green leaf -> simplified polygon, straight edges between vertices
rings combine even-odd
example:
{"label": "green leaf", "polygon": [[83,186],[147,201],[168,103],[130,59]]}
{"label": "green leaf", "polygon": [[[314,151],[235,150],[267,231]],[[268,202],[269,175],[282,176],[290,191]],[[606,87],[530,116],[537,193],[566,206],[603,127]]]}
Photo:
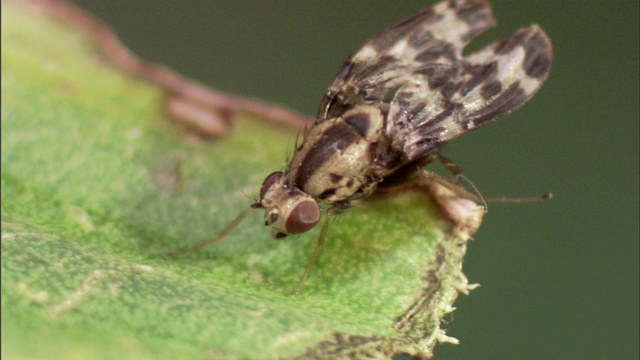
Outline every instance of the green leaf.
{"label": "green leaf", "polygon": [[82,359],[87,358],[152,359],[201,358],[337,358],[358,357],[385,358],[396,353],[430,355],[437,341],[448,340],[439,328],[442,317],[450,312],[458,291],[469,288],[460,270],[466,240],[476,227],[464,228],[459,221],[445,221],[424,194],[413,193],[361,203],[332,222],[327,243],[301,294],[292,298],[288,293],[295,288],[313,251],[318,231],[276,242],[263,225],[262,214],[252,213],[226,241],[183,257],[169,258],[164,252],[186,247],[214,236],[256,197],[264,175],[282,168],[296,136],[254,119],[241,119],[230,137],[212,143],[189,137],[167,121],[162,109],[165,95],[159,89],[131,77],[108,64],[88,38],[20,4],[2,2],[2,354],[14,358]]}

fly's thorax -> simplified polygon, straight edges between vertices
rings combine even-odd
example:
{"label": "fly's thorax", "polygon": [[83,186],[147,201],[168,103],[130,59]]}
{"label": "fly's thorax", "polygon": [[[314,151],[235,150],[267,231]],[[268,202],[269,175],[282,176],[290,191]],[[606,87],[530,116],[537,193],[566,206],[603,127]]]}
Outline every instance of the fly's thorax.
{"label": "fly's thorax", "polygon": [[319,222],[321,215],[320,209],[315,199],[304,192],[297,187],[281,172],[274,172],[265,179],[262,185],[260,193],[260,205],[265,208],[265,225],[272,227],[272,236],[275,238],[283,238],[290,234],[296,234],[303,233],[310,230]]}
{"label": "fly's thorax", "polygon": [[345,112],[342,116],[319,122],[311,128],[302,145],[297,150],[289,166],[287,177],[307,194],[318,200],[330,203],[347,201],[368,195],[374,189],[380,177],[376,175],[375,159],[377,155],[380,141],[383,136],[384,116],[378,107],[370,106],[359,106]]}

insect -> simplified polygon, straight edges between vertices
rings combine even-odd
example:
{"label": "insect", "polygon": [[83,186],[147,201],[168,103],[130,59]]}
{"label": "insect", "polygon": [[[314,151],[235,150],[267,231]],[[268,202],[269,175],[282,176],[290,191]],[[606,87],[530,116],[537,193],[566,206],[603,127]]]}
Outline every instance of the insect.
{"label": "insect", "polygon": [[307,131],[301,144],[297,145],[294,154],[285,171],[277,171],[267,176],[261,187],[259,200],[241,214],[217,237],[190,250],[224,239],[252,209],[265,209],[265,224],[271,227],[272,236],[277,239],[309,231],[321,221],[322,213],[319,203],[328,204],[316,249],[294,294],[301,289],[326,239],[330,216],[345,210],[353,201],[365,198],[382,186],[418,181],[430,176],[423,165],[434,160],[447,161],[438,155],[438,149],[450,140],[504,116],[527,102],[546,80],[552,61],[552,45],[542,29],[536,25],[521,29],[508,37],[466,56],[462,56],[462,50],[469,41],[495,24],[490,6],[483,0],[449,0],[430,6],[386,29],[371,39],[341,67],[336,78],[322,100],[315,122]]}

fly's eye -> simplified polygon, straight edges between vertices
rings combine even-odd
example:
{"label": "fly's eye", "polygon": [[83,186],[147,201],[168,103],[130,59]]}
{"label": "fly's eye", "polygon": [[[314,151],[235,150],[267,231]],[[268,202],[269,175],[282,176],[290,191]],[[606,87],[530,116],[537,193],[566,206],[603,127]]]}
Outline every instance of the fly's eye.
{"label": "fly's eye", "polygon": [[283,174],[284,173],[277,171],[279,172],[274,172],[267,176],[267,177],[264,181],[261,187],[260,194],[260,199],[263,199],[266,192],[276,183],[282,178]]}
{"label": "fly's eye", "polygon": [[286,231],[290,234],[297,234],[306,232],[313,228],[317,224],[320,219],[320,210],[316,202],[312,200],[304,200],[295,206],[289,215],[286,220]]}

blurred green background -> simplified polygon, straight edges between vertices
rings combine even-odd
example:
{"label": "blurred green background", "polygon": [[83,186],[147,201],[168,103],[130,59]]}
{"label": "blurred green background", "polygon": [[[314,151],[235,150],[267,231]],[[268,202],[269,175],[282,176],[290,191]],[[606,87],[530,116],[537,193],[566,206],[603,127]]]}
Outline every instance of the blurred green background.
{"label": "blurred green background", "polygon": [[[637,1],[491,1],[499,26],[482,35],[470,48],[478,48],[533,22],[540,24],[554,42],[555,60],[549,80],[537,96],[525,107],[505,119],[460,138],[444,148],[443,154],[456,161],[485,196],[525,196],[554,191],[555,200],[529,204],[492,204],[483,226],[470,244],[464,270],[470,279],[483,286],[456,302],[458,310],[449,318],[448,333],[462,340],[460,346],[442,345],[436,351],[438,359],[637,359],[639,355],[639,245],[639,126],[639,7]],[[75,1],[113,26],[124,41],[137,55],[166,65],[191,78],[226,92],[273,101],[312,115],[342,62],[377,31],[436,1],[255,1],[92,1]]]}

